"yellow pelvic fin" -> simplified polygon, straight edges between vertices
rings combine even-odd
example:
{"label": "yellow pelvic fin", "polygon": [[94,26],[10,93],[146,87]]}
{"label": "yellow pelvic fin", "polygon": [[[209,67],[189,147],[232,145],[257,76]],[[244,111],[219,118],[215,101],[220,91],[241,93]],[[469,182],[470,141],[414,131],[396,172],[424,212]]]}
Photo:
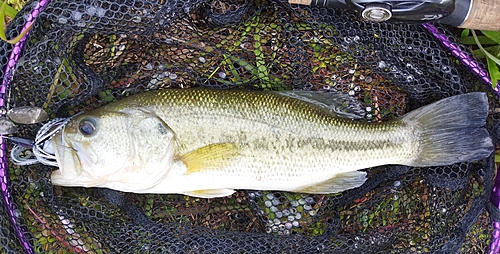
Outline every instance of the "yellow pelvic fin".
{"label": "yellow pelvic fin", "polygon": [[352,171],[350,172],[340,173],[329,179],[325,181],[319,183],[296,191],[297,192],[315,194],[327,194],[336,193],[361,186],[366,180],[366,172],[360,171]]}
{"label": "yellow pelvic fin", "polygon": [[209,189],[207,190],[199,190],[187,192],[184,192],[183,194],[195,197],[206,198],[212,198],[223,197],[231,195],[236,191],[232,189]]}
{"label": "yellow pelvic fin", "polygon": [[232,143],[220,143],[218,144],[213,144],[202,147],[195,150],[184,155],[180,158],[185,164],[187,168],[186,174],[189,174],[206,170],[214,169],[218,169],[228,165],[234,158],[240,154],[239,149],[237,145]]}

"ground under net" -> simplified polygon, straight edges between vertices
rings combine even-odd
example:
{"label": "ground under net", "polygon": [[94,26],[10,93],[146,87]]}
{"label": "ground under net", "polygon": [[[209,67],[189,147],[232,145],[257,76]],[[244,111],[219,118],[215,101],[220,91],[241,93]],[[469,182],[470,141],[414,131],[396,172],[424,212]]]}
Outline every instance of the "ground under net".
{"label": "ground under net", "polygon": [[[225,89],[237,87],[256,90],[302,89],[348,94],[363,104],[366,111],[363,121],[377,122],[390,120],[418,107],[449,96],[472,91],[489,91],[483,81],[435,38],[432,32],[418,24],[364,23],[354,12],[291,5],[283,1],[216,1],[141,1],[137,0],[85,1],[30,1],[9,26],[6,35],[12,39],[21,31],[27,20],[37,18],[26,40],[14,46],[2,41],[0,45],[3,109],[29,105],[41,107],[52,117],[67,117],[146,90],[177,88],[206,87]],[[485,251],[492,231],[485,206],[491,193],[494,171],[493,158],[441,167],[417,168],[402,166],[386,166],[368,169],[368,181],[360,188],[329,195],[314,195],[282,192],[241,190],[227,198],[203,199],[180,195],[136,194],[93,188],[67,188],[52,185],[49,177],[53,167],[37,165],[18,167],[6,162],[3,151],[2,202],[0,209],[0,253],[67,253],[424,253],[475,253]],[[443,34],[461,53],[463,58],[474,59],[444,27],[437,26],[433,32]],[[33,138],[41,125],[18,125],[16,136]],[[488,127],[494,126],[500,117],[492,94]]]}

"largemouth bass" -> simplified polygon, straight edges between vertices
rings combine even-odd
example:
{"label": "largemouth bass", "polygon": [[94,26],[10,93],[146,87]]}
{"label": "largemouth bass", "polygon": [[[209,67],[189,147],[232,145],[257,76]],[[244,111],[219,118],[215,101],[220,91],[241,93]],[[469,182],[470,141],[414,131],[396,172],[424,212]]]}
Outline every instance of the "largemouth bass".
{"label": "largemouth bass", "polygon": [[[366,172],[359,170],[380,165],[397,164],[422,167],[444,165],[485,158],[493,152],[493,144],[484,126],[488,112],[487,96],[483,93],[470,93],[444,99],[411,112],[399,119],[382,123],[366,123],[337,116],[323,94],[320,100],[315,100],[315,92],[255,92],[231,90],[188,89],[155,91],[134,95],[72,118],[51,140],[59,168],[51,174],[52,184],[65,186],[104,187],[126,192],[145,193],[175,193],[207,198],[231,195],[237,189],[276,190],[320,194],[334,193],[361,186],[366,181]],[[338,99],[332,95],[331,102]]]}

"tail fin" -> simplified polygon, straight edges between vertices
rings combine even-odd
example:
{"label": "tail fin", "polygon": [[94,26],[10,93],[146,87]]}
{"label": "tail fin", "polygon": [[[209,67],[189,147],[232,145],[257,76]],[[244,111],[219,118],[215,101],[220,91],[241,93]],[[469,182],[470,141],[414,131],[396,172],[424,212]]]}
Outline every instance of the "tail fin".
{"label": "tail fin", "polygon": [[419,153],[413,162],[408,165],[412,166],[434,166],[447,165],[460,162],[478,160],[489,156],[494,149],[492,141],[488,132],[485,128],[486,119],[488,114],[488,100],[485,93],[476,92],[454,96],[444,99],[428,105],[411,112],[405,116],[403,120],[414,127],[415,132],[419,137],[420,142],[419,147]]}

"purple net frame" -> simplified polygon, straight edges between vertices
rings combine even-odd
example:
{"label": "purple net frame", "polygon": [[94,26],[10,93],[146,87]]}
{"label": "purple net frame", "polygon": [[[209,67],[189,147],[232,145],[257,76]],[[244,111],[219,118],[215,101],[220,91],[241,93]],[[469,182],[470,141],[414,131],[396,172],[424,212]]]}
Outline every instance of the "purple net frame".
{"label": "purple net frame", "polygon": [[[11,193],[8,188],[10,183],[7,159],[8,161],[6,139],[0,135],[0,179],[1,196],[7,208],[8,215],[15,233],[19,240],[24,251],[30,254],[35,252],[28,241],[27,236],[17,221],[19,216],[20,216],[15,204],[13,202]],[[6,99],[6,91],[12,79],[15,65],[19,58],[29,32],[21,40],[14,45],[12,50],[10,53],[4,76],[0,88],[0,107],[4,107]],[[32,11],[27,18],[25,25],[23,26],[23,30],[28,29],[29,25],[33,23],[37,17],[50,1],[51,0],[41,0],[34,7]]]}
{"label": "purple net frame", "polygon": [[[458,44],[454,42],[446,35],[430,23],[427,23],[422,26],[427,29],[434,37],[438,39],[442,44],[446,48],[475,74],[491,87],[492,87],[492,82],[488,74],[481,65],[476,61],[466,52],[462,50]],[[488,254],[492,254],[500,252],[500,221],[497,221],[492,218],[493,230],[490,241]],[[498,168],[490,199],[492,203],[493,207],[500,209],[500,174],[498,174],[499,168]],[[494,89],[492,89],[496,96],[500,99],[500,83],[497,83]]]}
{"label": "purple net frame", "polygon": [[[12,196],[8,188],[10,183],[7,159],[8,160],[6,143],[6,139],[0,135],[0,186],[1,196],[7,208],[7,212],[12,226],[21,244],[23,250],[28,254],[35,253],[27,238],[27,235],[18,222],[19,213],[15,205],[12,200]],[[422,26],[427,29],[437,40],[474,73],[486,83],[491,86],[492,82],[484,68],[466,52],[460,48],[458,44],[454,42],[446,35],[430,23],[427,23]],[[12,79],[16,64],[19,58],[29,32],[28,32],[25,37],[15,44],[9,56],[8,63],[5,70],[5,75],[0,86],[0,107],[4,107],[6,99],[6,91]],[[493,220],[493,231],[489,247],[489,254],[497,253],[500,249],[500,222]],[[50,0],[40,0],[33,9],[26,21],[23,30],[28,28],[28,26],[34,22],[36,18],[50,2]],[[495,207],[500,208],[500,174],[497,174],[491,196],[491,201]],[[498,83],[492,91],[500,98],[500,86]]]}

